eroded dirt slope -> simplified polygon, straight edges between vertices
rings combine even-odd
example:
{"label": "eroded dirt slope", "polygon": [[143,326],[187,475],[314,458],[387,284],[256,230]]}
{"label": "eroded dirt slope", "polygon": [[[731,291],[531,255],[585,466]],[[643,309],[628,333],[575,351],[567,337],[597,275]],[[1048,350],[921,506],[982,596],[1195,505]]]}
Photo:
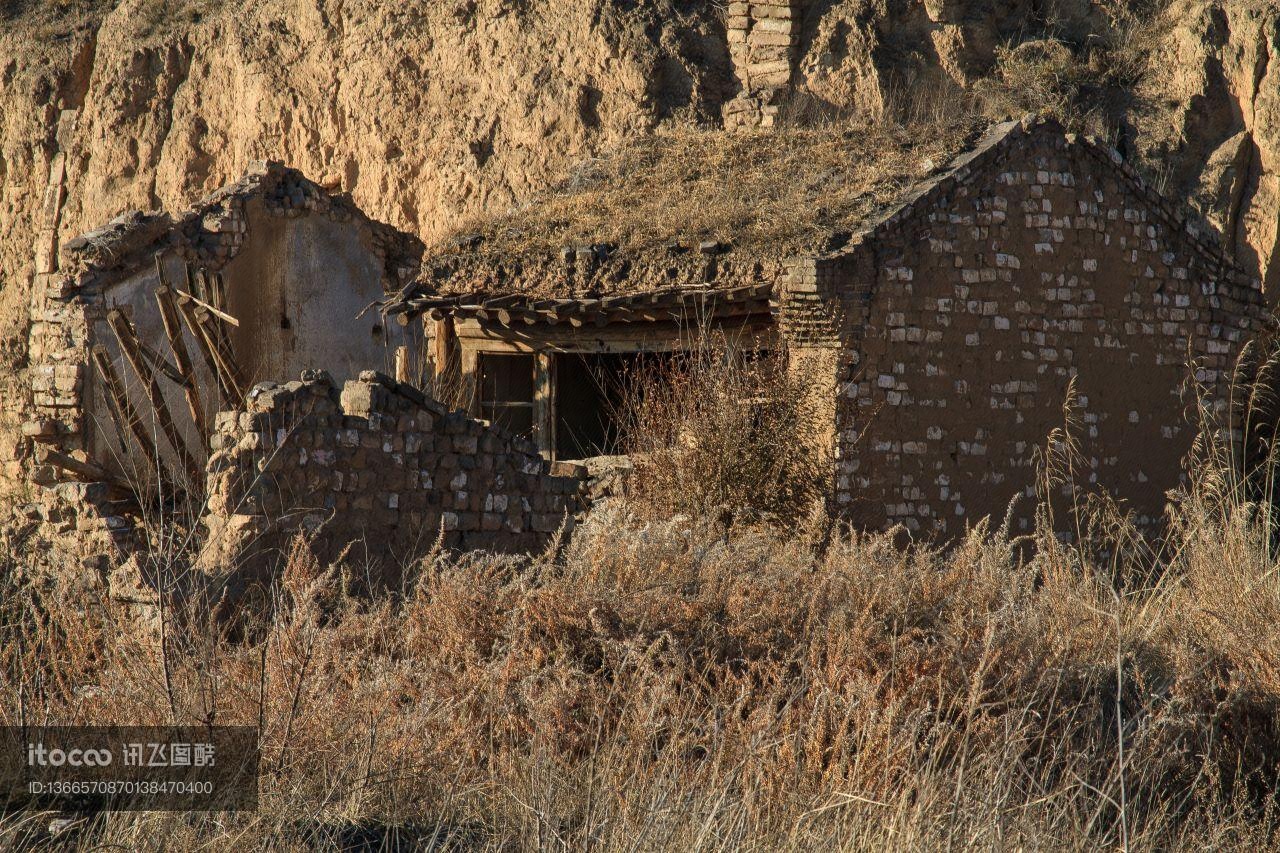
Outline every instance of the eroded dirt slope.
{"label": "eroded dirt slope", "polygon": [[268,0],[227,6],[126,0],[112,10],[90,9],[77,19],[29,24],[30,13],[11,16],[0,40],[0,103],[4,118],[0,171],[6,228],[0,256],[6,291],[20,290],[28,277],[31,229],[45,181],[59,107],[81,108],[68,168],[68,200],[62,217],[64,235],[83,231],[128,208],[177,207],[238,176],[255,158],[274,157],[350,191],[367,212],[427,236],[462,214],[513,204],[598,148],[647,131],[673,112],[709,118],[718,108],[728,76],[722,24],[706,4],[583,2],[579,3],[471,2],[389,3],[366,0]]}
{"label": "eroded dirt slope", "polygon": [[1280,4],[1266,0],[1178,0],[1167,13],[1172,24],[1150,59],[1150,70],[1135,91],[1137,105],[1132,114],[1136,142],[1151,171],[1166,178],[1166,192],[1192,200],[1221,231],[1243,266],[1260,271],[1268,290],[1280,290],[1280,266],[1277,224],[1280,219]]}
{"label": "eroded dirt slope", "polygon": [[[429,239],[471,214],[502,211],[529,200],[578,161],[669,121],[716,122],[721,103],[735,92],[725,41],[723,4],[694,0],[437,0],[390,4],[381,0],[255,0],[237,5],[198,0],[60,0],[8,0],[0,9],[0,338],[7,342],[9,366],[21,361],[21,321],[31,275],[31,246],[61,107],[81,109],[68,160],[68,201],[60,222],[63,237],[86,230],[129,208],[178,207],[239,175],[254,158],[278,158],[351,193],[369,213]],[[978,93],[993,111],[1044,107],[1071,110],[1108,133],[1173,193],[1191,199],[1220,228],[1241,259],[1280,287],[1280,264],[1274,264],[1280,200],[1280,8],[1271,0],[814,0],[806,11],[796,65],[797,98],[790,120],[804,122],[853,113],[926,119]]]}

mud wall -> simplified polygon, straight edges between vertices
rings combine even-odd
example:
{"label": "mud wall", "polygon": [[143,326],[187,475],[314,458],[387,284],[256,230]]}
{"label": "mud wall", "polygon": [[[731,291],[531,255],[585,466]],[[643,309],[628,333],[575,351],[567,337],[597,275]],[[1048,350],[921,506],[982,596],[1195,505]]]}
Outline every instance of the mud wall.
{"label": "mud wall", "polygon": [[278,217],[267,211],[263,200],[254,198],[245,203],[248,234],[245,246],[224,270],[229,298],[229,311],[242,322],[231,334],[236,354],[248,383],[280,376],[298,375],[303,369],[316,368],[329,371],[338,383],[354,377],[363,369],[391,369],[401,327],[385,329],[376,310],[362,311],[383,296],[384,259],[366,231],[348,224],[349,220],[324,216]]}
{"label": "mud wall", "polygon": [[448,547],[505,551],[535,550],[562,527],[572,527],[586,473],[580,466],[544,462],[533,446],[459,412],[450,412],[411,387],[369,370],[339,390],[325,373],[307,373],[302,381],[256,386],[244,411],[219,413],[208,468],[208,546],[200,562],[207,571],[257,579],[265,578],[299,529],[313,534],[312,547],[323,561],[337,558],[350,543],[359,543],[356,558],[389,583],[403,562],[430,547],[440,535]]}
{"label": "mud wall", "polygon": [[[1145,526],[1157,524],[1168,490],[1179,484],[1183,458],[1197,433],[1201,401],[1223,426],[1231,368],[1245,341],[1265,326],[1259,283],[1225,263],[1212,247],[1191,238],[1172,204],[1160,200],[1109,152],[1082,139],[1033,130],[1023,139],[982,152],[958,176],[923,194],[849,254],[811,264],[805,273],[813,290],[833,294],[828,327],[811,324],[812,336],[846,352],[838,420],[839,466],[836,494],[841,512],[872,528],[900,523],[909,530],[954,535],[985,515],[999,523],[1013,498],[1033,495],[1038,455],[1054,429],[1068,427],[1081,452],[1059,466],[1065,481],[1051,496],[1068,499],[1076,488],[1108,491]],[[1014,530],[1027,530],[1034,501],[1024,501]]]}

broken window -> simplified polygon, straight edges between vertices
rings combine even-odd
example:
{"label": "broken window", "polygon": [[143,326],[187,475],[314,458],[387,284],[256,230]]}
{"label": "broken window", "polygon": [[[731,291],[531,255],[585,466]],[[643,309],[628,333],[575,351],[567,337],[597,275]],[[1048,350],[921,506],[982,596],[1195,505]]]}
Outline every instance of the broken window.
{"label": "broken window", "polygon": [[628,354],[563,354],[556,357],[555,389],[556,399],[555,447],[557,459],[574,459],[625,453],[626,438],[624,428],[628,398],[643,391],[645,374],[657,370],[657,376],[669,368],[673,355],[664,353],[632,353]]}
{"label": "broken window", "polygon": [[480,388],[480,410],[483,418],[515,435],[528,437],[532,435],[534,423],[534,356],[527,354],[485,354],[479,356]]}

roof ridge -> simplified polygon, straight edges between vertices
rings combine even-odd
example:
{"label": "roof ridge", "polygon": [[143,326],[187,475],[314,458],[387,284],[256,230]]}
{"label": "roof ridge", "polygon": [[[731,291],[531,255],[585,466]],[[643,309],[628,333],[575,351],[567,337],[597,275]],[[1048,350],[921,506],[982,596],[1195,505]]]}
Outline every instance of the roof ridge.
{"label": "roof ridge", "polygon": [[943,166],[930,175],[908,184],[895,200],[867,219],[865,223],[843,247],[820,256],[832,258],[851,254],[865,241],[887,226],[900,221],[914,211],[915,207],[928,196],[952,187],[971,175],[984,156],[1000,148],[1012,139],[1026,135],[1029,117],[1019,120],[1010,120],[989,125],[976,142],[955,155]]}
{"label": "roof ridge", "polygon": [[1117,150],[1096,137],[1067,132],[1064,126],[1053,117],[1031,114],[1021,119],[992,124],[974,145],[959,153],[937,172],[908,186],[894,203],[874,217],[839,250],[818,256],[832,258],[850,254],[884,228],[909,216],[928,198],[963,184],[972,177],[986,155],[1032,133],[1055,132],[1069,145],[1079,146],[1085,153],[1108,165],[1127,186],[1171,226],[1174,233],[1181,233],[1189,245],[1207,261],[1232,274],[1237,283],[1245,283],[1261,293],[1261,281],[1247,271],[1225,249],[1213,228],[1186,204],[1159,193],[1141,175]]}

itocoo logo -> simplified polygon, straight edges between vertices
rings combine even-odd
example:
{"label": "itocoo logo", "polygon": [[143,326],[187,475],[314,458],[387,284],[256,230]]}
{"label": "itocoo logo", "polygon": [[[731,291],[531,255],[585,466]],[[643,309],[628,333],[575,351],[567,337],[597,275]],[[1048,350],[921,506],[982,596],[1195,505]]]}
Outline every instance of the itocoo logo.
{"label": "itocoo logo", "polygon": [[102,749],[84,749],[74,748],[66,751],[56,748],[48,750],[43,743],[28,744],[28,766],[57,767],[67,766],[76,767],[102,767],[110,765],[113,757],[110,750]]}

